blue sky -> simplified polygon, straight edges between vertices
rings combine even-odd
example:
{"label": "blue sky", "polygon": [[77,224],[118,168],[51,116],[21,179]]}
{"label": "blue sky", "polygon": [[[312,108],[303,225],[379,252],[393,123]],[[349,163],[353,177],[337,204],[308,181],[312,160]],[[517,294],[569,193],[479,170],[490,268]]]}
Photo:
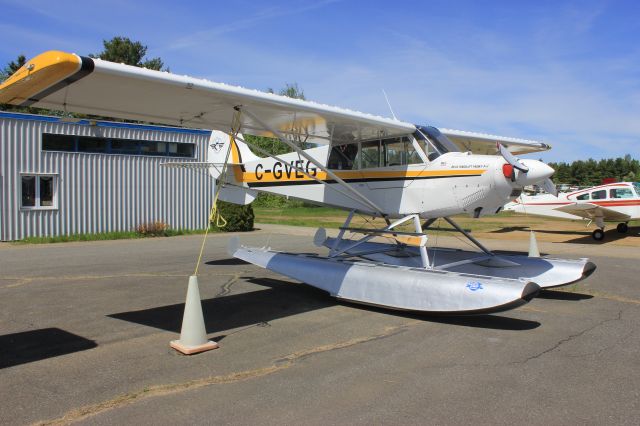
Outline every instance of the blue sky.
{"label": "blue sky", "polygon": [[552,144],[555,149],[539,157],[549,161],[615,157],[629,153],[640,159],[640,3],[632,1],[369,1],[351,0],[254,2],[248,1],[195,1],[184,5],[179,2],[114,0],[77,2],[64,0],[32,1],[0,0],[0,66],[22,53],[30,57],[52,48],[86,54],[100,52],[103,40],[122,34],[149,46],[149,56],[160,56],[173,72],[258,89],[280,89],[287,83],[298,82],[308,99],[385,116],[390,115],[381,89],[386,91],[397,116],[402,120],[442,127],[541,140]]}

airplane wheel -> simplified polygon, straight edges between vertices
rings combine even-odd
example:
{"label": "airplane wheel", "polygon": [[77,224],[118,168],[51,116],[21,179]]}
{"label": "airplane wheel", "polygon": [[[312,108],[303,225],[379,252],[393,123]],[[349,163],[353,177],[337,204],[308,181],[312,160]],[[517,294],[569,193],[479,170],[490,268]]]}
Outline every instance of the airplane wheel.
{"label": "airplane wheel", "polygon": [[617,226],[617,232],[619,233],[623,233],[623,234],[628,232],[628,224],[626,223],[619,223]]}
{"label": "airplane wheel", "polygon": [[603,240],[604,238],[604,231],[601,229],[597,229],[593,231],[592,236],[594,240],[599,241]]}

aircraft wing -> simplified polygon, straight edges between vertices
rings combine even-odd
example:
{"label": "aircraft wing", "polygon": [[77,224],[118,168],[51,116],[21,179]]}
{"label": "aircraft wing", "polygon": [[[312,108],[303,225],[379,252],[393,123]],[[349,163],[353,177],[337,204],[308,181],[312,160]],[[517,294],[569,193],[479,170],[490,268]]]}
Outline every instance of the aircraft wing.
{"label": "aircraft wing", "polygon": [[481,154],[494,155],[499,154],[497,148],[496,142],[498,142],[507,148],[512,154],[516,155],[550,150],[551,146],[543,142],[507,137],[465,131],[446,129],[438,129],[445,135],[455,144],[459,147],[460,151],[470,151],[475,154]]}
{"label": "aircraft wing", "polygon": [[619,212],[615,210],[590,203],[575,203],[573,204],[564,205],[554,209],[563,212],[587,219],[592,219],[601,218],[605,221],[616,221],[625,222],[631,220],[630,216]]}
{"label": "aircraft wing", "polygon": [[169,125],[230,131],[236,105],[249,111],[258,121],[243,113],[239,118],[243,133],[265,136],[274,136],[268,129],[274,129],[298,141],[314,143],[342,143],[384,136],[397,136],[411,134],[417,129],[413,124],[316,103],[185,76],[120,64],[58,51],[48,51],[30,60],[19,70],[0,85],[0,103],[37,107],[132,120],[137,120]]}

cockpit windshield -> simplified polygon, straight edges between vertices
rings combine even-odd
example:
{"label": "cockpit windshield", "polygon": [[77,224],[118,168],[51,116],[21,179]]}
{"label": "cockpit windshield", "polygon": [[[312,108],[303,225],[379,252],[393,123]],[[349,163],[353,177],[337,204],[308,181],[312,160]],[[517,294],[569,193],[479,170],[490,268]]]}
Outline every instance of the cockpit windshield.
{"label": "cockpit windshield", "polygon": [[433,161],[441,155],[448,152],[455,152],[459,151],[458,147],[435,127],[429,126],[417,126],[417,131],[413,134],[427,155],[429,160]]}
{"label": "cockpit windshield", "polygon": [[633,182],[633,186],[635,190],[637,196],[640,197],[640,182]]}

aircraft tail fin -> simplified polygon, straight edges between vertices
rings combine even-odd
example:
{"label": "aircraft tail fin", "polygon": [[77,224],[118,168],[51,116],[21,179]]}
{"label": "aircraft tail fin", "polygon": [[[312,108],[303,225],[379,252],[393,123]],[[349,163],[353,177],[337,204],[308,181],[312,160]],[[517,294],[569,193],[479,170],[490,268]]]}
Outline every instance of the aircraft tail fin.
{"label": "aircraft tail fin", "polygon": [[261,159],[253,153],[246,144],[236,139],[232,139],[228,133],[213,130],[208,145],[207,158],[207,162],[211,164],[210,173],[212,177],[217,179],[220,175],[222,171],[222,167],[227,160],[230,167],[242,166],[245,163]]}

